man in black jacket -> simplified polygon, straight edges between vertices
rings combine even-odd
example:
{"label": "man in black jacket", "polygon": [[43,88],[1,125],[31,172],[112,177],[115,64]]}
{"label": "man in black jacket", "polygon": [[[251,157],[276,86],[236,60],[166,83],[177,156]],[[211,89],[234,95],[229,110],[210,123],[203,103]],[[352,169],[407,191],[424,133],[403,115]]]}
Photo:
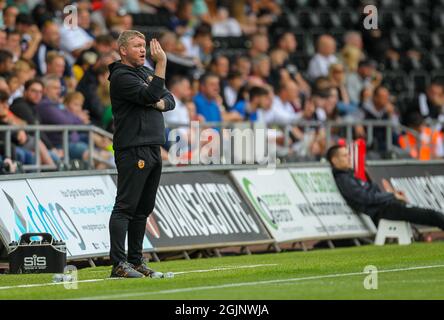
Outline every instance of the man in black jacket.
{"label": "man in black jacket", "polygon": [[[162,164],[160,148],[165,142],[163,112],[174,109],[175,103],[171,94],[165,87],[166,56],[156,39],[151,39],[149,48],[152,58],[156,64],[154,72],[144,66],[146,56],[145,41],[144,35],[138,31],[128,30],[119,35],[118,44],[121,60],[109,65],[110,75],[110,93],[115,129],[113,146],[115,151],[115,160],[118,172],[117,193],[116,199],[109,225],[111,242],[110,257],[113,264],[111,277],[130,277],[134,278],[159,275],[144,264],[142,253],[144,235],[147,218],[154,208],[156,194],[161,176]],[[125,253],[125,238],[128,233],[128,257]]]}
{"label": "man in black jacket", "polygon": [[395,190],[391,192],[384,192],[375,184],[371,182],[365,182],[355,177],[352,168],[352,164],[347,147],[337,145],[330,148],[327,152],[327,159],[330,163],[332,167],[335,180],[339,190],[349,206],[357,212],[367,214],[377,223],[380,219],[395,220],[400,220],[422,225],[436,226],[444,231],[444,214],[434,210],[421,208],[408,204],[408,200],[403,192]]}

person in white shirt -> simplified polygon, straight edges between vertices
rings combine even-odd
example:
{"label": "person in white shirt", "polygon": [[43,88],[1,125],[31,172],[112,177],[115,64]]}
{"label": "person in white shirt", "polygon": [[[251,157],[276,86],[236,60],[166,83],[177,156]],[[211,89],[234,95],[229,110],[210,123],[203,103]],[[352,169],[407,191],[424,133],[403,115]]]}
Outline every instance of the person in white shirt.
{"label": "person in white shirt", "polygon": [[176,129],[175,133],[180,139],[177,143],[179,144],[181,153],[188,151],[188,147],[190,136],[190,123],[191,119],[188,104],[194,104],[192,101],[192,93],[190,81],[186,77],[180,76],[173,76],[168,84],[169,91],[172,93],[176,106],[171,112],[164,113],[164,120],[166,125],[172,130]]}
{"label": "person in white shirt", "polygon": [[264,113],[264,119],[267,124],[277,124],[284,125],[291,124],[298,120],[302,118],[302,111],[300,108],[299,93],[299,89],[297,85],[294,81],[288,81],[281,84],[277,91],[277,95],[273,99],[272,105],[271,109]]}
{"label": "person in white shirt", "polygon": [[321,35],[317,42],[317,52],[309,62],[308,70],[308,74],[309,78],[313,81],[317,78],[323,76],[328,76],[329,70],[330,65],[338,62],[338,58],[336,56],[336,40],[332,36],[328,35]]}

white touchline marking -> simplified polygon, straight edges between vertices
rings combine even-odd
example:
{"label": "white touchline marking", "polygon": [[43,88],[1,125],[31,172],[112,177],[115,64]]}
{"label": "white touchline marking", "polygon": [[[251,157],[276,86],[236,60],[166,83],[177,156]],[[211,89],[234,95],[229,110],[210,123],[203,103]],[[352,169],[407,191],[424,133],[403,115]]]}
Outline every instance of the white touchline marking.
{"label": "white touchline marking", "polygon": [[[326,275],[302,277],[298,278],[280,279],[251,282],[247,282],[235,283],[211,286],[191,287],[176,289],[146,292],[136,292],[124,294],[107,295],[99,296],[93,296],[74,299],[72,300],[89,300],[93,299],[97,300],[106,299],[111,299],[115,298],[117,299],[128,298],[147,295],[169,294],[174,293],[180,293],[185,292],[207,290],[249,286],[273,284],[288,282],[293,282],[307,280],[316,280],[330,278],[348,277],[349,276],[366,275],[366,272],[353,272],[355,273],[332,274]],[[423,266],[404,268],[382,270],[378,270],[378,273],[386,273],[406,271],[437,268],[444,268],[444,265],[432,265],[430,266]]]}
{"label": "white touchline marking", "polygon": [[[195,270],[184,271],[178,272],[174,272],[174,275],[178,275],[192,273],[199,273],[219,271],[223,271],[241,269],[254,268],[276,266],[279,264],[258,264],[256,265],[249,265],[233,266],[219,267],[211,269]],[[3,290],[19,288],[29,288],[46,286],[63,285],[65,282],[57,282],[55,283],[42,283],[36,284],[20,285],[6,286],[0,287],[0,290]],[[68,282],[70,284],[79,283],[83,283],[98,282],[110,280],[125,280],[120,278],[104,278],[100,279],[91,279]],[[105,272],[104,270],[100,272]],[[94,271],[97,272],[99,271]]]}

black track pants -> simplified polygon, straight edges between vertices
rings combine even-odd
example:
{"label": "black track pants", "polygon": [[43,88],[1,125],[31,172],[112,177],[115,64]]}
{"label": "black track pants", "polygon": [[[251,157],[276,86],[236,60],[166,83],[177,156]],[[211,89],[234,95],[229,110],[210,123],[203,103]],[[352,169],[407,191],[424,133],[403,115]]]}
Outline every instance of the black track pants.
{"label": "black track pants", "polygon": [[405,221],[417,224],[429,226],[434,226],[444,230],[444,214],[435,210],[419,208],[419,207],[407,205],[400,201],[394,201],[381,208],[380,212],[377,214],[376,219],[378,221],[381,219]]}
{"label": "black track pants", "polygon": [[[111,246],[110,249],[110,259],[115,266],[120,262],[126,261],[138,265],[142,258],[142,248],[147,218],[154,208],[156,195],[161,175],[162,165],[160,150],[160,146],[142,146],[121,150],[116,150],[115,155],[115,160],[118,172],[117,193],[114,207],[110,219],[109,225]],[[128,233],[128,258],[125,253],[125,238]]]}

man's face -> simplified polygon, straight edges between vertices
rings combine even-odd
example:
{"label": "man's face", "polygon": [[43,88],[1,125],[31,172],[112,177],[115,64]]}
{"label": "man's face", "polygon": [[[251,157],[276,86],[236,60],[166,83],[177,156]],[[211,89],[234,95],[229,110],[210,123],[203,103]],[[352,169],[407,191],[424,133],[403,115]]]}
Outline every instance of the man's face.
{"label": "man's face", "polygon": [[269,48],[269,44],[268,37],[264,36],[266,35],[260,35],[262,36],[257,36],[257,37],[253,39],[253,48],[262,53],[266,53],[267,52]]}
{"label": "man's face", "polygon": [[444,97],[444,91],[442,87],[438,85],[433,84],[428,88],[427,93],[428,98],[435,104],[440,104],[440,103]]}
{"label": "man's face", "polygon": [[139,67],[144,65],[146,56],[146,44],[145,40],[139,37],[134,37],[129,40],[126,47],[121,47],[120,52],[122,58],[134,67]]}
{"label": "man's face", "polygon": [[290,53],[292,53],[296,51],[297,47],[297,41],[294,35],[290,33],[286,33],[286,34],[283,39],[282,44],[283,49]]}
{"label": "man's face", "polygon": [[11,27],[15,25],[17,15],[19,14],[19,10],[15,7],[10,7],[4,14],[4,22],[6,26]]}
{"label": "man's face", "polygon": [[258,97],[259,102],[258,103],[258,108],[260,108],[264,110],[268,110],[270,109],[272,104],[272,100],[271,100],[269,95],[267,93],[266,95],[262,95]]}
{"label": "man's face", "polygon": [[68,104],[65,106],[69,109],[68,110],[75,114],[80,114],[78,113],[82,112],[83,103],[83,99],[79,99],[78,98],[71,100],[69,104]]}
{"label": "man's face", "polygon": [[217,60],[216,67],[216,71],[218,75],[224,78],[226,78],[229,72],[229,62],[227,58],[225,57],[221,57]]}
{"label": "man's face", "polygon": [[58,26],[55,24],[51,24],[47,26],[46,26],[43,33],[43,40],[44,42],[52,47],[57,48],[60,46],[60,32]]}
{"label": "man's face", "polygon": [[45,91],[45,94],[50,100],[55,101],[59,101],[61,96],[61,86],[60,81],[56,81],[54,80],[49,82],[44,91]]}
{"label": "man's face", "polygon": [[4,63],[0,65],[0,71],[3,73],[11,73],[13,71],[14,65],[13,60],[11,58],[7,58],[4,62]]}
{"label": "man's face", "polygon": [[347,170],[352,169],[352,165],[351,158],[349,154],[348,149],[345,147],[340,147],[342,148],[338,149],[336,154],[332,159],[332,163],[334,168],[341,170]]}
{"label": "man's face", "polygon": [[24,92],[25,98],[25,99],[33,104],[37,104],[41,101],[43,94],[43,87],[42,85],[38,83],[34,83]]}
{"label": "man's face", "polygon": [[390,94],[388,90],[384,88],[381,88],[375,93],[374,100],[375,107],[379,110],[383,109],[390,101]]}
{"label": "man's face", "polygon": [[64,73],[65,69],[65,61],[64,59],[60,57],[53,60],[49,66],[48,64],[48,73],[57,75],[58,77],[62,77]]}
{"label": "man's face", "polygon": [[219,79],[216,77],[208,77],[202,87],[202,92],[208,99],[212,100],[216,99],[219,94],[220,89],[219,86]]}
{"label": "man's face", "polygon": [[186,79],[184,79],[172,89],[174,95],[180,100],[186,102],[191,101],[192,95],[192,91],[190,82]]}

